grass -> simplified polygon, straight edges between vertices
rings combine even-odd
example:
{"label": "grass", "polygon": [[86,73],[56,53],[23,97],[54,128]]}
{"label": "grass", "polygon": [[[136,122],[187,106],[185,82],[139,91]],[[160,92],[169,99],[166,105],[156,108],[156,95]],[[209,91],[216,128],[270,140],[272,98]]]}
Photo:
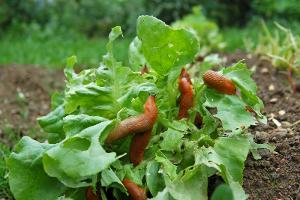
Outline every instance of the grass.
{"label": "grass", "polygon": [[[221,32],[226,43],[226,47],[224,51],[230,53],[235,51],[238,49],[244,51],[248,50],[246,49],[245,38],[249,41],[254,44],[258,44],[259,35],[263,32],[261,22],[260,20],[255,20],[243,28],[232,27],[221,30]],[[299,35],[300,35],[300,23],[298,22],[285,23],[283,21],[282,23],[283,26],[292,30],[294,34]],[[272,21],[268,21],[270,22],[266,22],[268,28],[271,32],[276,29],[276,27]]]}
{"label": "grass", "polygon": [[7,173],[7,169],[6,167],[5,160],[9,154],[10,152],[10,150],[4,145],[0,143],[0,198],[9,199],[13,199],[12,196],[12,195],[9,189],[8,181],[6,177]]}
{"label": "grass", "polygon": [[[89,38],[89,39],[82,35],[74,36],[69,37],[65,35],[52,35],[46,37],[30,36],[27,37],[21,36],[6,35],[0,39],[0,64],[26,64],[50,67],[51,68],[63,68],[65,63],[66,58],[72,55],[76,55],[78,59],[79,65],[88,66],[97,66],[101,60],[102,55],[106,54],[106,48],[107,38]],[[116,58],[127,63],[127,50],[131,39],[118,39],[115,46]]]}

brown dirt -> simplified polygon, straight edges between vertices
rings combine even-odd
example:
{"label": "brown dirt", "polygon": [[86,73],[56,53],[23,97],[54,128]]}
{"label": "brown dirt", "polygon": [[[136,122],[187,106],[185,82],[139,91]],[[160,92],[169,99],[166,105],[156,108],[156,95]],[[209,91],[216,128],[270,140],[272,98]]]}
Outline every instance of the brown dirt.
{"label": "brown dirt", "polygon": [[[300,93],[292,94],[288,85],[286,73],[277,70],[267,61],[261,60],[254,56],[248,56],[240,52],[227,56],[227,62],[232,63],[244,58],[250,68],[256,68],[253,77],[257,83],[258,87],[258,94],[265,103],[265,112],[268,118],[268,125],[260,125],[251,129],[251,131],[255,136],[255,140],[259,143],[269,143],[276,146],[276,153],[272,154],[265,150],[261,151],[262,159],[257,161],[249,154],[244,174],[244,188],[249,195],[249,199],[258,200],[284,200],[295,199],[300,200],[300,122]],[[276,119],[280,124],[276,124]]]}
{"label": "brown dirt", "polygon": [[[259,60],[257,57],[251,57],[237,51],[237,53],[225,56],[228,64],[235,62],[241,59],[245,59],[250,68],[256,68],[253,76],[259,87],[259,95],[265,103],[265,112],[268,117],[269,121],[268,125],[260,125],[251,129],[251,131],[255,136],[255,140],[259,143],[267,142],[276,146],[276,154],[272,154],[265,150],[261,151],[262,159],[256,162],[250,155],[247,161],[244,176],[244,187],[249,196],[249,200],[276,200],[295,199],[300,200],[300,123],[292,124],[300,120],[300,93],[292,94],[289,89],[287,81],[286,74],[278,71],[274,68],[268,62]],[[62,88],[63,82],[63,75],[62,71],[52,71],[45,69],[26,66],[19,67],[15,66],[8,67],[0,67],[0,142],[10,146],[17,140],[11,132],[15,133],[18,137],[24,135],[30,135],[36,138],[41,138],[43,135],[36,133],[40,133],[36,120],[37,117],[45,114],[49,111],[49,106],[50,102],[49,93]],[[24,94],[26,100],[22,101],[17,98],[18,93]],[[275,118],[281,125],[274,123]]]}
{"label": "brown dirt", "polygon": [[0,66],[0,142],[10,147],[18,140],[18,138],[24,135],[29,135],[35,138],[44,138],[40,131],[38,124],[36,122],[36,118],[49,112],[50,98],[50,94],[55,91],[62,89],[63,81],[64,80],[62,70],[53,71],[48,69],[21,65],[23,66]]}

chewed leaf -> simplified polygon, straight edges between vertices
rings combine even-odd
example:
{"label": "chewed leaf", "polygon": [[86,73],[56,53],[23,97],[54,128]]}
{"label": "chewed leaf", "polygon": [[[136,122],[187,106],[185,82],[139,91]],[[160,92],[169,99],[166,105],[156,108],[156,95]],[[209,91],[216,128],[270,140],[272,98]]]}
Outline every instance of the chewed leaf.
{"label": "chewed leaf", "polygon": [[164,171],[166,175],[168,175],[171,180],[175,179],[177,175],[176,170],[177,170],[177,166],[173,164],[170,160],[167,159],[163,153],[159,152],[158,153],[155,158],[155,159],[157,162],[162,164],[163,168]]}
{"label": "chewed leaf", "polygon": [[160,171],[160,165],[158,162],[152,161],[150,162],[148,162],[146,170],[146,179],[147,185],[152,195],[155,196],[161,191],[162,191],[165,186],[164,180],[161,172]]}
{"label": "chewed leaf", "polygon": [[55,199],[60,196],[65,189],[66,189],[64,185],[59,182],[56,178],[49,177],[44,171],[42,161],[42,157],[45,152],[53,147],[53,145],[47,144],[43,144],[33,140],[28,137],[23,137],[20,141],[15,148],[15,152],[11,154],[7,161],[7,163],[9,170],[9,182],[10,188],[16,199],[21,200],[38,200],[42,199],[47,200],[51,200]]}
{"label": "chewed leaf", "polygon": [[203,164],[209,167],[214,168],[221,173],[224,180],[230,187],[232,191],[235,200],[243,200],[247,198],[247,196],[243,190],[242,186],[244,163],[247,157],[250,148],[250,144],[248,138],[242,135],[236,135],[230,138],[222,137],[216,140],[214,147],[204,148],[199,149],[195,154],[195,165]]}
{"label": "chewed leaf", "polygon": [[99,140],[100,135],[111,122],[109,121],[105,121],[98,124],[85,129],[80,132],[72,137],[70,137],[58,144],[54,147],[45,153],[43,157],[43,162],[45,171],[49,176],[58,178],[61,182],[70,187],[81,187],[85,186],[90,185],[93,178],[98,173],[107,168],[110,164],[116,160],[116,153],[106,153],[102,146],[100,145]]}
{"label": "chewed leaf", "polygon": [[261,155],[260,155],[258,150],[261,149],[266,149],[273,153],[275,149],[275,146],[274,146],[270,144],[259,144],[254,141],[253,136],[249,134],[248,139],[249,137],[250,146],[251,146],[250,150],[254,159],[257,160],[261,159]]}
{"label": "chewed leaf", "polygon": [[263,107],[263,103],[261,99],[256,95],[257,89],[257,87],[254,81],[251,77],[251,71],[247,68],[246,64],[241,61],[234,65],[223,70],[224,75],[232,80],[239,89],[243,100],[249,106],[253,109],[258,116],[260,121],[264,123],[266,123],[266,119],[264,117],[261,113],[261,111]]}
{"label": "chewed leaf", "polygon": [[216,93],[214,90],[210,89],[206,89],[205,92],[206,101],[204,105],[208,107],[217,108],[217,114],[213,115],[215,116],[221,120],[224,130],[229,130],[233,131],[239,129],[247,128],[251,125],[254,125],[256,122],[255,118],[245,109],[245,104],[238,96],[234,95],[228,95]]}
{"label": "chewed leaf", "polygon": [[137,34],[142,43],[142,47],[143,53],[146,59],[152,68],[158,73],[162,75],[166,74],[170,71],[172,67],[176,67],[181,66],[188,63],[192,61],[195,55],[198,51],[199,47],[198,41],[194,35],[186,30],[182,29],[174,29],[170,27],[163,22],[159,20],[154,17],[148,16],[139,16],[137,23]]}
{"label": "chewed leaf", "polygon": [[232,66],[224,69],[223,72],[224,75],[232,80],[242,88],[255,94],[256,94],[257,88],[255,83],[251,77],[251,73],[252,73],[242,61],[240,61]]}
{"label": "chewed leaf", "polygon": [[182,177],[178,176],[174,181],[166,181],[166,187],[167,187],[170,194],[175,200],[183,200],[181,199],[190,200],[208,200],[207,193],[208,182],[206,168],[203,166],[197,166],[197,167],[186,170],[185,174]]}
{"label": "chewed leaf", "polygon": [[163,150],[175,152],[175,151],[179,151],[181,143],[183,142],[182,139],[184,135],[184,132],[176,131],[178,130],[169,129],[168,130],[162,133],[161,132],[161,137],[162,135],[163,139],[160,144],[161,149]]}

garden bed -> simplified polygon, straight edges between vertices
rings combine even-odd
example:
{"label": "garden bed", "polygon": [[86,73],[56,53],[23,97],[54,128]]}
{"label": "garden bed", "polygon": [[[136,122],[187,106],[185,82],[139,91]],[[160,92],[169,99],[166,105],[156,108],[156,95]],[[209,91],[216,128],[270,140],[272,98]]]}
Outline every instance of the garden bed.
{"label": "garden bed", "polygon": [[[246,163],[246,168],[244,174],[244,187],[251,199],[294,199],[299,198],[300,176],[300,123],[295,123],[300,120],[300,93],[291,94],[287,81],[286,75],[272,67],[268,62],[259,60],[257,57],[251,56],[241,53],[230,54],[225,56],[228,64],[235,62],[241,59],[245,59],[250,68],[256,68],[255,72],[253,76],[259,88],[259,95],[265,103],[265,113],[269,120],[268,125],[260,125],[250,130],[259,143],[267,142],[276,146],[276,154],[271,154],[265,150],[261,151],[262,159],[256,162],[250,155]],[[57,90],[61,90],[63,83],[63,75],[62,70],[52,71],[46,69],[29,66],[2,66],[0,69],[0,138],[1,142],[11,147],[15,141],[11,137],[13,132],[20,136],[25,135],[30,135],[38,139],[43,137],[36,122],[36,118],[49,112],[50,108],[50,102],[49,93]]]}

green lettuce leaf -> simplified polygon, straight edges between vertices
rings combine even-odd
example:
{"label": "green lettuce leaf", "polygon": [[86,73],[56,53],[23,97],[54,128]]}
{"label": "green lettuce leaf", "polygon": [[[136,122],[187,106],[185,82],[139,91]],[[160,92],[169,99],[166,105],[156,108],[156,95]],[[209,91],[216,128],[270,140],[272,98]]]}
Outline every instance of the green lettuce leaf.
{"label": "green lettuce leaf", "polygon": [[148,161],[146,172],[146,182],[149,189],[149,190],[153,196],[155,196],[161,191],[164,189],[165,185],[162,172],[160,170],[160,165],[159,163],[154,161],[150,161],[149,163]]}
{"label": "green lettuce leaf", "polygon": [[63,128],[67,136],[70,137],[78,133],[84,129],[97,124],[101,122],[106,121],[107,119],[97,116],[91,116],[83,114],[79,114],[77,115],[69,115],[63,118]]}
{"label": "green lettuce leaf", "polygon": [[221,174],[226,183],[230,186],[235,200],[240,200],[248,198],[243,190],[242,186],[243,176],[244,163],[246,159],[249,152],[250,146],[249,140],[246,136],[242,135],[235,135],[231,137],[221,137],[216,140],[214,147],[202,148],[196,151],[195,156],[195,165],[203,164],[211,168],[218,170]]}
{"label": "green lettuce leaf", "polygon": [[66,188],[64,185],[55,178],[49,177],[45,172],[43,168],[42,159],[43,154],[49,149],[53,148],[53,145],[40,143],[26,136],[19,141],[20,142],[16,145],[14,153],[13,151],[7,161],[7,165],[9,169],[9,182],[10,188],[16,200],[38,200],[42,199],[47,200],[52,200],[57,198],[63,193]]}
{"label": "green lettuce leaf", "polygon": [[128,52],[129,60],[130,67],[134,70],[132,71],[140,71],[143,66],[146,65],[146,60],[142,52],[142,47],[141,49],[142,44],[140,40],[139,40],[136,36],[130,44]]}
{"label": "green lettuce leaf", "polygon": [[183,29],[174,29],[170,27],[163,22],[151,16],[140,16],[137,21],[137,33],[138,37],[142,43],[142,50],[145,57],[147,61],[154,70],[159,74],[164,75],[168,73],[172,68],[184,65],[191,62],[198,51],[199,47],[198,41],[193,34]]}
{"label": "green lettuce leaf", "polygon": [[108,167],[112,163],[117,159],[115,152],[107,153],[99,143],[99,138],[101,134],[105,129],[112,121],[105,121],[100,123],[93,126],[87,128],[83,130],[77,134],[64,140],[51,149],[46,152],[43,157],[43,162],[44,168],[46,172],[49,176],[58,178],[60,181],[69,187],[81,187],[91,185],[92,181],[96,178],[97,174]]}
{"label": "green lettuce leaf", "polygon": [[233,195],[231,189],[228,185],[224,184],[222,184],[218,186],[215,190],[211,198],[211,200],[233,200]]}
{"label": "green lettuce leaf", "polygon": [[232,66],[224,69],[223,71],[224,75],[232,80],[239,89],[241,94],[241,96],[244,102],[254,110],[258,116],[260,121],[264,123],[266,123],[266,118],[261,114],[261,110],[262,110],[264,106],[262,100],[256,95],[257,91],[257,87],[254,81],[251,77],[252,72],[247,68],[246,64],[241,61]]}
{"label": "green lettuce leaf", "polygon": [[186,200],[206,200],[208,199],[207,194],[207,190],[208,182],[206,168],[201,166],[198,166],[193,169],[188,169],[182,177],[177,177],[174,181],[170,182],[171,181],[166,181],[166,187],[167,187],[170,194],[174,199],[179,200],[185,199]]}
{"label": "green lettuce leaf", "polygon": [[169,200],[173,199],[176,200],[180,200],[184,199],[187,200],[197,200],[201,199],[206,200],[208,199],[207,194],[207,187],[208,183],[207,174],[205,166],[195,166],[197,167],[186,170],[183,175],[178,175],[174,180],[170,180],[169,177],[165,176],[165,179],[166,185],[165,189],[157,194],[153,199],[158,200]]}
{"label": "green lettuce leaf", "polygon": [[184,137],[184,132],[176,131],[178,130],[169,129],[168,130],[162,133],[161,132],[161,137],[163,138],[160,144],[161,149],[167,151],[179,151],[180,149],[180,147],[183,141],[182,142],[183,135]]}
{"label": "green lettuce leaf", "polygon": [[58,106],[52,111],[45,116],[41,117],[38,118],[37,121],[44,131],[48,132],[48,139],[49,143],[56,143],[60,141],[65,138],[65,134],[63,128],[63,118],[65,115],[64,109],[63,105],[59,105],[61,106]]}
{"label": "green lettuce leaf", "polygon": [[208,107],[215,108],[217,108],[217,112],[214,116],[220,119],[222,123],[224,130],[228,130],[233,131],[240,129],[248,128],[251,124],[252,125],[256,124],[256,120],[254,116],[249,112],[246,110],[245,106],[246,106],[244,102],[236,95],[228,95],[222,94],[215,92],[215,90],[207,88],[205,92],[206,101],[204,105]]}

